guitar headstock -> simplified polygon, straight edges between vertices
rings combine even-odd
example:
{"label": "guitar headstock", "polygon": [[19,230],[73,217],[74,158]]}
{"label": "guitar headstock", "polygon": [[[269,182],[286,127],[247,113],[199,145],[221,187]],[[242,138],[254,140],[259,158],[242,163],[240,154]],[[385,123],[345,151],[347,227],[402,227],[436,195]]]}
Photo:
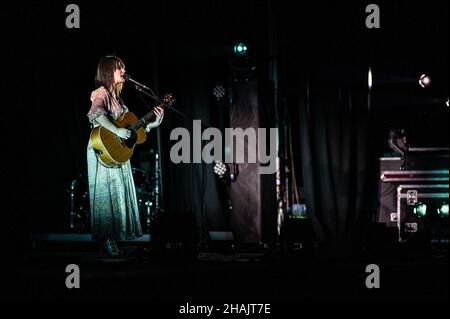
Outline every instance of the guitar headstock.
{"label": "guitar headstock", "polygon": [[175,101],[175,100],[172,94],[170,93],[166,94],[165,94],[162,100],[164,104],[163,106],[167,106],[170,107]]}

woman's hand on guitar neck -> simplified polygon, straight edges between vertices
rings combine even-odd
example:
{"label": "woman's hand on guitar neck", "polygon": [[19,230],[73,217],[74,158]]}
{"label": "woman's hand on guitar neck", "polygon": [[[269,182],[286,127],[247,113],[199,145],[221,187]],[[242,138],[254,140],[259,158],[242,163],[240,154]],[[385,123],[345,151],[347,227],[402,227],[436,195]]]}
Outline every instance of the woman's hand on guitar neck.
{"label": "woman's hand on guitar neck", "polygon": [[119,137],[125,139],[126,139],[130,138],[131,134],[131,131],[127,129],[123,128],[117,128],[116,132],[114,133]]}
{"label": "woman's hand on guitar neck", "polygon": [[159,126],[161,123],[164,117],[164,109],[161,107],[155,107],[154,110],[156,117],[155,121],[151,122],[146,126],[145,131],[148,132],[152,129]]}

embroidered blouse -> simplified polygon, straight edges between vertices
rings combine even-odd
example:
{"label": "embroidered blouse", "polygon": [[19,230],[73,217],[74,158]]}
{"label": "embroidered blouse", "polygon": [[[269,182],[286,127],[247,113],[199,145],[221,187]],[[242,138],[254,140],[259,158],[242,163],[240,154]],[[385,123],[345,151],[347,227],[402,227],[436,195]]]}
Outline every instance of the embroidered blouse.
{"label": "embroidered blouse", "polygon": [[115,93],[110,93],[102,86],[92,92],[90,98],[91,102],[91,106],[89,111],[87,115],[90,123],[94,125],[98,125],[96,119],[101,115],[105,115],[115,120],[116,120],[124,113],[128,112],[128,108],[124,104],[121,99],[113,94]]}

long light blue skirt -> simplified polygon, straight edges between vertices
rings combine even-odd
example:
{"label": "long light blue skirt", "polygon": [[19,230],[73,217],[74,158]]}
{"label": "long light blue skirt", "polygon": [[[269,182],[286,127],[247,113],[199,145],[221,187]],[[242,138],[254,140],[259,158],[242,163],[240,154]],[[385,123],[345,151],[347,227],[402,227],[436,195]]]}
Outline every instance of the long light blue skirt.
{"label": "long light blue skirt", "polygon": [[105,167],[98,161],[94,151],[89,141],[87,149],[88,176],[91,216],[91,227],[93,239],[98,241],[102,241],[108,238],[112,240],[127,240],[136,238],[142,236],[142,230],[139,217],[139,213],[135,187],[130,161],[128,161],[119,167],[111,168]]}

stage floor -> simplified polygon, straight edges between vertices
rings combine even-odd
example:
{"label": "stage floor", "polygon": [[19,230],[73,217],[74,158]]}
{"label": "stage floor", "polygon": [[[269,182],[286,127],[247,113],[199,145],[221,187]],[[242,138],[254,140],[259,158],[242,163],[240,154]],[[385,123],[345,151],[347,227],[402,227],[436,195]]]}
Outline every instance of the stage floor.
{"label": "stage floor", "polygon": [[[94,298],[135,299],[181,303],[195,300],[213,302],[232,302],[243,301],[259,303],[263,302],[335,299],[390,299],[394,300],[423,298],[432,300],[448,298],[448,256],[401,255],[376,257],[372,255],[344,260],[320,259],[301,249],[281,250],[277,248],[265,249],[261,247],[235,247],[222,243],[210,247],[206,250],[196,250],[181,244],[164,245],[158,248],[135,242],[121,243],[127,254],[122,258],[109,258],[102,255],[94,243],[88,242],[41,242],[36,244],[21,257],[15,259],[10,263],[6,298],[61,299],[90,299]],[[77,264],[80,270],[80,289],[68,289],[64,283],[68,274],[65,270],[68,264]],[[380,289],[368,289],[365,283],[367,275],[366,266],[375,263],[380,267]]]}

